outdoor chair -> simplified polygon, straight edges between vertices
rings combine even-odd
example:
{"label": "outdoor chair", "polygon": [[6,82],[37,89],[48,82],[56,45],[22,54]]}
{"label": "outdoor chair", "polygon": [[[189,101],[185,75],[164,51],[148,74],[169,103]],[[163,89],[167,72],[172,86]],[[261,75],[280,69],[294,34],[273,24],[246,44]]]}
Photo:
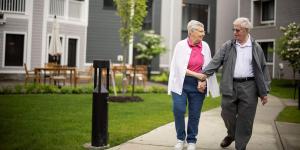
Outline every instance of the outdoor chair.
{"label": "outdoor chair", "polygon": [[[137,84],[141,84],[142,82],[142,84],[145,88],[147,81],[147,66],[145,65],[136,65],[135,68],[135,83]],[[134,78],[134,70],[132,70],[130,74],[130,82],[133,82]]]}
{"label": "outdoor chair", "polygon": [[34,71],[29,71],[27,67],[27,65],[28,64],[24,63],[25,75],[25,85],[26,85],[28,81],[32,79],[35,83],[36,80],[40,80],[39,77],[36,77]]}
{"label": "outdoor chair", "polygon": [[77,82],[78,83],[81,81],[85,81],[90,82],[92,81],[93,73],[93,67],[92,65],[90,66],[83,71],[75,71],[75,87],[77,86]]}
{"label": "outdoor chair", "polygon": [[55,65],[54,68],[57,68],[57,70],[53,71],[50,76],[50,84],[51,84],[53,80],[54,85],[60,86],[60,82],[62,82],[64,86],[65,86],[67,78],[67,74],[66,71],[60,71],[60,69],[58,68],[62,67],[66,67],[64,66]]}

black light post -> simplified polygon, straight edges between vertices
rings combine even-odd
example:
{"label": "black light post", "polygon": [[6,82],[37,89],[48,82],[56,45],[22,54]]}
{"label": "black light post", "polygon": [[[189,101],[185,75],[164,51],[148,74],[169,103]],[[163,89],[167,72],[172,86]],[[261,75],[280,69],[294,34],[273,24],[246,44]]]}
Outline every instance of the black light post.
{"label": "black light post", "polygon": [[[94,70],[94,88],[93,95],[92,116],[92,132],[91,143],[85,144],[84,148],[85,147],[89,149],[104,149],[109,147],[108,142],[108,111],[109,81],[109,68],[110,64],[108,60],[94,60],[93,64]],[[104,80],[101,79],[103,69],[106,69],[106,86],[102,83]]]}

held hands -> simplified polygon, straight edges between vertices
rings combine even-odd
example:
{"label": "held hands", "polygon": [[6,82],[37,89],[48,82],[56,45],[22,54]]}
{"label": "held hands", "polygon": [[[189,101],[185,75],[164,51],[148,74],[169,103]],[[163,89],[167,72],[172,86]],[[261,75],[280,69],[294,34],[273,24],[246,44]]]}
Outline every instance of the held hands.
{"label": "held hands", "polygon": [[195,76],[197,78],[202,81],[205,81],[207,77],[205,74],[200,73],[196,73]]}
{"label": "held hands", "polygon": [[260,98],[263,105],[265,105],[268,101],[268,100],[267,96],[261,96]]}
{"label": "held hands", "polygon": [[197,88],[199,92],[204,93],[206,88],[206,81],[205,80],[203,81],[198,81],[198,85]]}

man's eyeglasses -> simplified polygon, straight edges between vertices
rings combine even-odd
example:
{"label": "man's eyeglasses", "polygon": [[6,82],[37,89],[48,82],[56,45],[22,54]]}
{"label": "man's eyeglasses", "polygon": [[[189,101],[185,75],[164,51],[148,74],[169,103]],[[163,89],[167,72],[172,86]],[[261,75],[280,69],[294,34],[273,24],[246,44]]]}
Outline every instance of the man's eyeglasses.
{"label": "man's eyeglasses", "polygon": [[240,32],[242,30],[238,29],[234,29],[233,27],[232,31],[235,32]]}

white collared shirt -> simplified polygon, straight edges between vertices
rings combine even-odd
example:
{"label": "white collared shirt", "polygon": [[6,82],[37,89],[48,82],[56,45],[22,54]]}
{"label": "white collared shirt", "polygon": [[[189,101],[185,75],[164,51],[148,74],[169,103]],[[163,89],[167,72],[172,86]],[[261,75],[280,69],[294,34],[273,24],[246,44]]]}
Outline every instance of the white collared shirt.
{"label": "white collared shirt", "polygon": [[251,40],[250,35],[248,35],[248,39],[246,43],[242,45],[237,41],[236,42],[236,48],[237,56],[235,66],[234,74],[234,78],[252,77],[254,76],[252,62],[252,44]]}
{"label": "white collared shirt", "polygon": [[[168,94],[171,94],[171,92],[174,92],[180,95],[182,94],[182,92],[184,80],[186,73],[189,60],[191,53],[192,50],[188,44],[187,39],[186,39],[177,43],[175,47],[173,56],[170,67],[170,72],[168,86]],[[207,95],[211,94],[212,97],[216,97],[220,95],[219,88],[215,74],[211,75],[213,76],[210,76],[206,79],[207,83]],[[211,54],[210,49],[207,43],[203,41],[202,42],[202,49],[201,53],[203,54],[204,58],[204,63],[202,67],[203,68],[208,65],[212,58],[211,59]]]}

